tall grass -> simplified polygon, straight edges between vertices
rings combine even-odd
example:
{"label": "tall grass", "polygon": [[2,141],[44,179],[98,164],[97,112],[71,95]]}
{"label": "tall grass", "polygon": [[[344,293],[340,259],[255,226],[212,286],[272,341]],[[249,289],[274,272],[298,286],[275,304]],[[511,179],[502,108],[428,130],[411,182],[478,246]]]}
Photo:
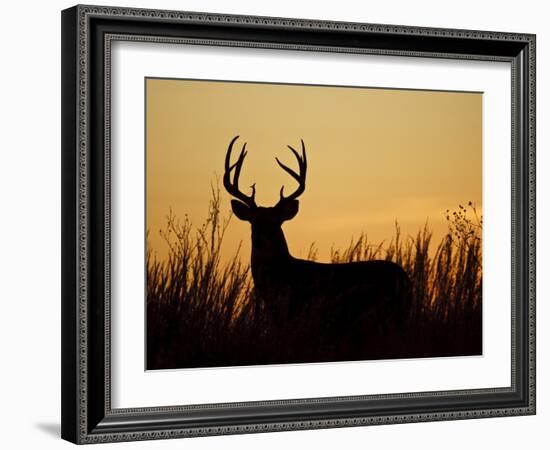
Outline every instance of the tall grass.
{"label": "tall grass", "polygon": [[[472,355],[481,353],[482,260],[481,247],[482,222],[472,204],[447,213],[449,232],[433,250],[432,233],[426,225],[413,237],[404,237],[396,223],[394,237],[388,245],[371,244],[364,234],[353,240],[345,250],[331,249],[331,260],[335,263],[382,259],[394,261],[403,267],[411,278],[410,310],[407,322],[399,332],[370,335],[359,352],[350,342],[358,337],[352,334],[336,338],[324,329],[327,313],[313,305],[282,327],[274,325],[254,291],[249,266],[242,263],[238,251],[227,261],[221,262],[221,248],[229,221],[220,216],[220,190],[213,187],[207,220],[197,229],[186,216],[181,221],[170,211],[162,235],[169,248],[168,257],[160,261],[148,248],[147,263],[147,369],[220,366],[390,358]],[[316,259],[317,249],[312,243],[307,259]]]}

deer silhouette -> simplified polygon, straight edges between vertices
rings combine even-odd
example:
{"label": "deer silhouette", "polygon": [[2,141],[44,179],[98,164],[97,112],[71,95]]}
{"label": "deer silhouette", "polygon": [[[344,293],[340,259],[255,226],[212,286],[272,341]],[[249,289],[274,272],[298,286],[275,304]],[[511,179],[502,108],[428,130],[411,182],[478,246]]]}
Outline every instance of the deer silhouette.
{"label": "deer silhouette", "polygon": [[406,315],[409,280],[407,275],[401,266],[390,261],[379,260],[345,263],[322,263],[295,258],[291,256],[282,228],[283,223],[294,218],[299,210],[298,197],[305,191],[307,166],[306,150],[303,139],[301,156],[292,146],[288,146],[298,162],[298,172],[285,165],[276,157],[276,163],[298,183],[297,189],[288,196],[284,196],[284,185],[280,190],[280,199],[274,207],[257,206],[255,199],[255,183],[251,187],[251,195],[244,194],[239,188],[239,178],[247,152],[245,142],[236,161],[231,165],[231,155],[234,144],[239,136],[231,140],[226,154],[223,184],[228,193],[235,198],[231,200],[232,209],[236,217],[251,224],[252,234],[251,269],[256,297],[261,299],[275,324],[285,324],[306,308],[313,306],[325,310],[327,319],[335,323],[337,332],[343,331],[353,321],[366,314],[376,314],[377,320],[386,323],[391,318],[394,324],[401,322]]}

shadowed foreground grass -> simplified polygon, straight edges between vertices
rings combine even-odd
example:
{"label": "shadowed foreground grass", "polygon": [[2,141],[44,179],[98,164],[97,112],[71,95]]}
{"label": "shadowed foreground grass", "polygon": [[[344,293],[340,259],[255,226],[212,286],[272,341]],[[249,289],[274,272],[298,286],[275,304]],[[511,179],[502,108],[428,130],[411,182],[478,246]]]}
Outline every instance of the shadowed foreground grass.
{"label": "shadowed foreground grass", "polygon": [[[403,237],[397,224],[393,239],[388,245],[372,245],[364,234],[352,241],[346,250],[331,250],[331,262],[348,262],[375,259],[386,259],[399,263],[411,278],[410,309],[406,323],[397,328],[379,326],[384,319],[379,317],[350,330],[345,336],[335,336],[329,332],[330,313],[312,305],[282,327],[273,324],[263,305],[262,299],[255,295],[248,265],[241,263],[238,252],[227,262],[220,261],[221,247],[229,220],[221,218],[219,190],[213,189],[207,221],[197,230],[186,216],[181,222],[170,212],[165,230],[161,232],[170,249],[167,260],[158,260],[149,248],[147,258],[147,369],[160,369],[375,359],[480,355],[482,346],[482,298],[481,220],[472,204],[447,213],[449,232],[433,250],[432,235],[426,225],[413,237]],[[312,245],[307,259],[316,259],[316,247]],[[357,351],[357,338],[362,342]]]}

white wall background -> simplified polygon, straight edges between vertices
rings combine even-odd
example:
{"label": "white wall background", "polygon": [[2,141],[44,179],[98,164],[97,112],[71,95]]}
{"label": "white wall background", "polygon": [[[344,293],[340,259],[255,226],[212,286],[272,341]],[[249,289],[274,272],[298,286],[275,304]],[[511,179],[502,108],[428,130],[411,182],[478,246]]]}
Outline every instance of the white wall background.
{"label": "white wall background", "polygon": [[[59,439],[60,403],[60,22],[60,10],[72,6],[72,2],[57,0],[48,2],[12,2],[2,7],[0,90],[1,131],[0,198],[0,282],[0,347],[2,356],[0,374],[0,443],[3,448],[66,448],[71,445]],[[191,449],[230,448],[297,448],[304,446],[322,448],[390,448],[455,449],[492,447],[502,449],[525,447],[542,448],[548,442],[547,425],[550,421],[550,390],[546,384],[550,354],[546,344],[550,336],[545,324],[550,318],[550,311],[545,301],[550,292],[545,276],[550,268],[545,252],[550,250],[549,240],[543,231],[550,226],[550,216],[545,198],[550,187],[550,177],[543,177],[550,167],[547,149],[550,143],[546,125],[550,119],[550,90],[545,80],[550,78],[548,12],[543,1],[465,1],[457,2],[389,0],[369,3],[347,0],[332,2],[285,0],[258,2],[250,0],[202,0],[112,1],[105,3],[113,5],[367,22],[537,33],[538,109],[538,290],[538,416],[389,426],[215,437],[185,440],[115,444],[121,448],[173,448],[184,446]]]}

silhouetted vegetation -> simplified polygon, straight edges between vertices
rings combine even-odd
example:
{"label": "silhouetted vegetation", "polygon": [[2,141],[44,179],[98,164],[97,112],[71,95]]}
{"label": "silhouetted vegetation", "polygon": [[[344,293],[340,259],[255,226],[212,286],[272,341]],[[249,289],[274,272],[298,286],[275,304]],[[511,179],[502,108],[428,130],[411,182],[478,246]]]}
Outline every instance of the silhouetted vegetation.
{"label": "silhouetted vegetation", "polygon": [[[433,250],[432,234],[427,225],[413,237],[404,237],[396,223],[393,240],[386,245],[372,245],[363,234],[343,250],[332,249],[331,260],[336,263],[381,259],[396,262],[404,268],[412,282],[407,320],[398,327],[384,323],[384,317],[374,316],[369,320],[352,324],[354,318],[350,316],[349,332],[339,337],[330,332],[333,319],[329,311],[313,303],[282,326],[274,323],[260,298],[255,294],[248,265],[241,262],[238,252],[227,261],[221,262],[221,247],[229,220],[221,217],[219,191],[213,188],[207,220],[197,229],[186,216],[181,221],[170,211],[162,234],[169,247],[168,258],[159,261],[149,249],[147,257],[147,369],[156,369],[375,359],[474,355],[481,354],[482,318],[481,310],[482,300],[481,220],[473,204],[446,213],[450,231]],[[314,244],[310,248],[308,259],[316,260],[317,250]]]}

